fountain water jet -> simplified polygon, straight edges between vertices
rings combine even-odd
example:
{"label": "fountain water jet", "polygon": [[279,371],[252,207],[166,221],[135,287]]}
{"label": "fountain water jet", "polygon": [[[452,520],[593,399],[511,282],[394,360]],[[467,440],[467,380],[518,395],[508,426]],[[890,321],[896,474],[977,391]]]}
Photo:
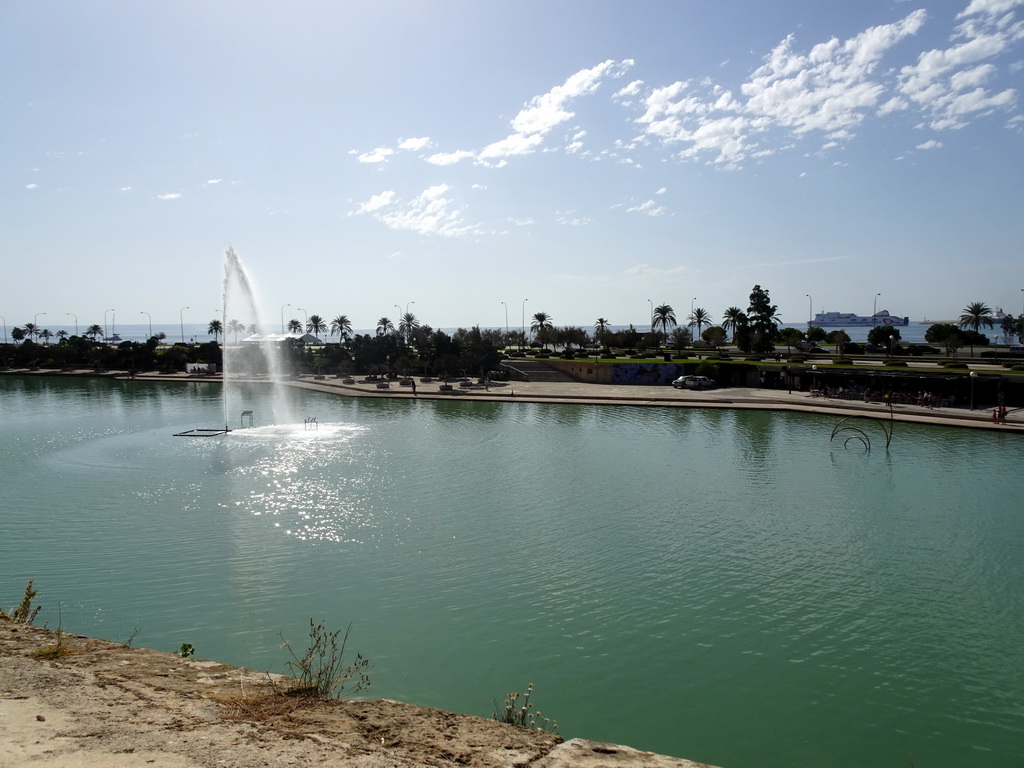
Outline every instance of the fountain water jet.
{"label": "fountain water jet", "polygon": [[[260,317],[257,290],[231,245],[225,252],[223,287],[223,316],[225,320],[225,343],[223,351],[223,394],[225,429],[231,422],[229,414],[252,410],[251,405],[243,404],[243,389],[238,385],[241,379],[269,381],[272,388],[271,408],[273,424],[293,423],[294,419],[291,413],[285,385],[286,371],[282,341],[269,338],[266,329],[270,326]],[[246,333],[259,334],[259,343],[237,342],[240,327]],[[235,345],[228,344],[228,333],[234,333]]]}

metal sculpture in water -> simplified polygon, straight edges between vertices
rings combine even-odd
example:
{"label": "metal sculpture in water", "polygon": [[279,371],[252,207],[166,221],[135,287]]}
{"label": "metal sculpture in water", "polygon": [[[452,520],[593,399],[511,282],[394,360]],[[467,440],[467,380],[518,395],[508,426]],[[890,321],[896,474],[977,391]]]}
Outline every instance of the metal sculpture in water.
{"label": "metal sculpture in water", "polygon": [[850,441],[859,442],[863,447],[865,452],[870,453],[871,447],[871,442],[866,432],[858,427],[846,424],[853,419],[867,419],[880,427],[885,437],[885,448],[888,452],[892,437],[894,422],[892,410],[890,405],[890,420],[888,426],[878,418],[858,416],[843,418],[833,429],[829,440],[833,443],[838,436],[844,435],[843,446],[847,448]]}

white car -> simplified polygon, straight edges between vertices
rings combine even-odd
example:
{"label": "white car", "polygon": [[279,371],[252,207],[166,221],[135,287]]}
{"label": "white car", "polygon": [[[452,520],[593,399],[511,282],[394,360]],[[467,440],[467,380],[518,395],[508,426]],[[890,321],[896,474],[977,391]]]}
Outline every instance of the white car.
{"label": "white car", "polygon": [[676,388],[684,388],[701,390],[716,387],[715,382],[711,379],[705,376],[695,375],[685,375],[676,379],[672,382],[672,386]]}

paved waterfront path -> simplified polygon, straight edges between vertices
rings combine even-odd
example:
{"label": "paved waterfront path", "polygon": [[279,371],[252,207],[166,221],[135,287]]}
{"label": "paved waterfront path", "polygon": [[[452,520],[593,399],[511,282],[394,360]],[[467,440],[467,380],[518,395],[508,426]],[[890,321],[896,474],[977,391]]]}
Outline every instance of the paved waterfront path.
{"label": "paved waterfront path", "polygon": [[[813,396],[806,392],[764,388],[724,388],[705,391],[678,390],[666,385],[593,384],[578,382],[494,382],[488,389],[477,385],[463,387],[460,380],[453,380],[451,390],[440,391],[441,381],[422,382],[417,378],[415,396],[411,388],[392,380],[387,388],[378,388],[377,382],[358,380],[348,385],[340,378],[303,375],[287,381],[290,386],[346,396],[548,403],[613,405],[643,407],[692,407],[779,410],[889,419],[889,407],[884,404]],[[992,404],[979,405],[978,409],[926,407],[898,404],[892,407],[892,418],[901,421],[983,429],[1024,434],[1024,409],[1010,411],[1005,424],[992,423]],[[26,369],[8,369],[0,373],[19,375],[81,376],[98,375],[120,379],[129,379],[126,371],[110,371],[100,375],[88,370],[64,371],[30,371]],[[221,383],[221,375],[203,376],[182,373],[172,374],[143,373],[135,377],[138,381],[163,381],[178,382],[203,381]]]}

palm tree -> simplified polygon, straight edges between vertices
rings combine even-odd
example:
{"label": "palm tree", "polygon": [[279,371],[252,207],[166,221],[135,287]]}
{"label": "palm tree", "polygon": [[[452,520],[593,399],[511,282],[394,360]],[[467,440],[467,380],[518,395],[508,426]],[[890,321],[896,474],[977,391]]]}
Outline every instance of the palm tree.
{"label": "palm tree", "polygon": [[69,332],[61,328],[56,334],[58,339],[58,343],[62,344],[66,341],[69,336]]}
{"label": "palm tree", "polygon": [[695,340],[701,338],[701,330],[704,325],[711,325],[711,321],[710,316],[705,309],[698,307],[693,310],[688,319],[689,324],[696,326],[696,332],[694,335]]}
{"label": "palm tree", "polygon": [[338,334],[342,343],[346,342],[352,332],[352,324],[347,315],[340,314],[331,321],[330,330],[330,335]]}
{"label": "palm tree", "polygon": [[401,318],[398,328],[398,332],[404,335],[407,344],[411,342],[412,333],[420,326],[414,314],[410,312],[406,312]]}
{"label": "palm tree", "polygon": [[52,338],[54,334],[48,328],[44,328],[39,332],[39,336],[44,339],[44,344],[48,344],[50,338]]}
{"label": "palm tree", "polygon": [[[994,321],[992,315],[992,309],[983,302],[970,302],[967,307],[963,309],[958,322],[960,328],[969,329],[978,333],[980,328],[983,326],[990,329],[994,326]],[[971,349],[971,355],[974,356],[974,344],[970,342]]]}
{"label": "palm tree", "polygon": [[97,338],[103,335],[103,329],[101,325],[97,324],[93,324],[88,327],[84,334],[86,336],[88,336],[95,342]]}
{"label": "palm tree", "polygon": [[983,302],[972,302],[963,310],[958,323],[961,328],[968,328],[978,333],[982,326],[992,329],[994,325],[994,321],[992,317],[992,309]]}
{"label": "palm tree", "polygon": [[604,345],[604,340],[609,328],[609,321],[603,317],[599,317],[595,322],[595,340],[600,344]]}
{"label": "palm tree", "polygon": [[553,319],[547,312],[539,311],[532,316],[530,329],[541,344],[546,346],[548,336],[553,327]]}
{"label": "palm tree", "polygon": [[733,342],[735,343],[736,332],[747,323],[747,315],[739,308],[734,306],[729,308],[724,312],[722,325],[724,329],[732,333]]}
{"label": "palm tree", "polygon": [[309,315],[306,328],[306,332],[316,335],[322,334],[327,331],[327,325],[323,318],[317,314]]}
{"label": "palm tree", "polygon": [[236,319],[233,319],[227,322],[227,332],[234,334],[234,342],[237,347],[238,340],[237,337],[239,333],[245,331],[245,325]]}
{"label": "palm tree", "polygon": [[40,328],[33,322],[29,322],[24,325],[23,329],[26,335],[31,339],[38,337],[40,332]]}
{"label": "palm tree", "polygon": [[223,333],[223,327],[222,323],[218,318],[210,321],[207,331],[208,335],[213,335],[217,342],[219,335]]}
{"label": "palm tree", "polygon": [[395,330],[394,325],[388,317],[384,316],[377,321],[376,333],[379,337]]}
{"label": "palm tree", "polygon": [[667,304],[662,304],[654,309],[652,324],[652,330],[656,331],[660,326],[662,335],[667,337],[670,329],[675,327],[677,323],[673,308]]}
{"label": "palm tree", "polygon": [[302,333],[302,326],[301,322],[296,319],[290,319],[287,324],[287,329],[289,333]]}

